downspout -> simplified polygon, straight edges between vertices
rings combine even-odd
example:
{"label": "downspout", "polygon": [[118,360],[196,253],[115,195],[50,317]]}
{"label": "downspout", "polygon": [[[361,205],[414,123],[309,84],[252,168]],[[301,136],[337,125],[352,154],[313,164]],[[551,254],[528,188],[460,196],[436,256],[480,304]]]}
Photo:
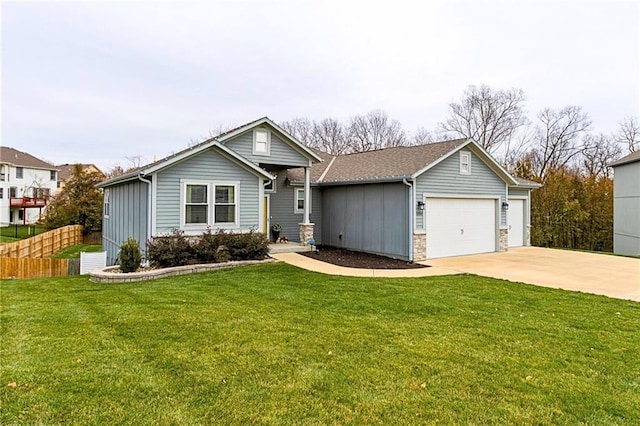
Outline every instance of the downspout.
{"label": "downspout", "polygon": [[[139,172],[138,177],[139,181],[146,183],[148,188],[147,207],[147,240],[151,239],[152,227],[152,185],[151,181],[142,177],[142,172]],[[146,248],[146,243],[145,246]]]}
{"label": "downspout", "polygon": [[409,214],[409,223],[408,228],[409,232],[408,236],[409,242],[409,264],[413,263],[413,206],[414,202],[413,198],[413,185],[406,180],[404,177],[402,183],[409,187],[409,200],[408,204]]}

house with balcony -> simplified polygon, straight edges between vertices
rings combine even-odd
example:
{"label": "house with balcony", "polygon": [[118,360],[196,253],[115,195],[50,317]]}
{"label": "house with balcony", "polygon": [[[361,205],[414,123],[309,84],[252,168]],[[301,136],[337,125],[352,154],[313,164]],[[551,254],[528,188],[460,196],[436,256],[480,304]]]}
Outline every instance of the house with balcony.
{"label": "house with balcony", "polygon": [[0,226],[6,226],[10,224],[24,224],[35,223],[40,220],[49,200],[57,190],[59,168],[30,154],[11,147],[1,146],[0,151]]}

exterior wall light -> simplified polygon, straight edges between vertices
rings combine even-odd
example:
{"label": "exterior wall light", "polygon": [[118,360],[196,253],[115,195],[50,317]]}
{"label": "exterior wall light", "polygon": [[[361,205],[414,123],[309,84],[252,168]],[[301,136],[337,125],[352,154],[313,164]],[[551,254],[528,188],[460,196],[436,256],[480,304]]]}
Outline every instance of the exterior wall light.
{"label": "exterior wall light", "polygon": [[509,208],[509,204],[506,202],[502,202],[502,209],[504,210],[508,210]]}
{"label": "exterior wall light", "polygon": [[418,201],[417,204],[418,209],[421,211],[423,211],[425,208],[425,203],[422,201]]}

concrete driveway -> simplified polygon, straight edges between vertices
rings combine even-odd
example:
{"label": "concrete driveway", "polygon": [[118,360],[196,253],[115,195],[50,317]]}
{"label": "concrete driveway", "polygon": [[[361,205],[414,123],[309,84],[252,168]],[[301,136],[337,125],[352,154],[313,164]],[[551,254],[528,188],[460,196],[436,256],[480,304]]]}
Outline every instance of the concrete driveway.
{"label": "concrete driveway", "polygon": [[609,255],[534,247],[513,248],[504,253],[491,253],[430,260],[422,262],[439,268],[549,287],[602,295],[616,298],[640,301],[640,259],[636,259]]}

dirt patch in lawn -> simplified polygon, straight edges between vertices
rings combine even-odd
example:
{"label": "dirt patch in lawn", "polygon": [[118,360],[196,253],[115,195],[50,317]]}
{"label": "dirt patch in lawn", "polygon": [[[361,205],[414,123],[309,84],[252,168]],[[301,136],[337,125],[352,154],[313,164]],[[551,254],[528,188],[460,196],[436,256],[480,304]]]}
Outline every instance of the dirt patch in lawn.
{"label": "dirt patch in lawn", "polygon": [[403,260],[393,259],[388,257],[336,248],[332,247],[319,247],[317,251],[313,252],[303,252],[299,254],[321,261],[341,266],[354,268],[369,269],[404,269],[423,268],[428,266],[415,263],[409,263]]}

